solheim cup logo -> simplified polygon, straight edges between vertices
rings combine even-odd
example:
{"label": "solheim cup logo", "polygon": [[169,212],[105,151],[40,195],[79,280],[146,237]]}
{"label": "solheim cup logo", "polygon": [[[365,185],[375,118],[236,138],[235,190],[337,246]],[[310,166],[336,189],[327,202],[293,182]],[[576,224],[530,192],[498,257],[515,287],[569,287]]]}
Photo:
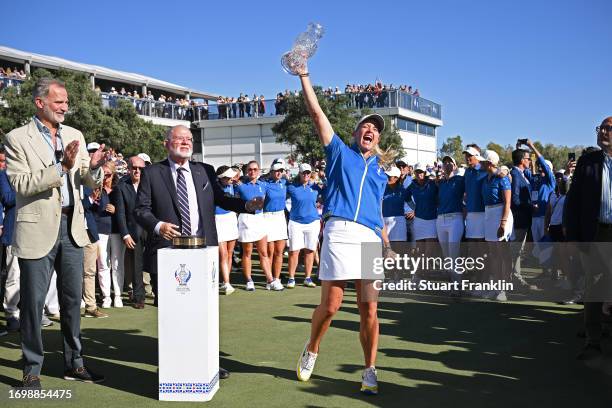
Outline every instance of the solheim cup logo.
{"label": "solheim cup logo", "polygon": [[191,278],[191,271],[186,268],[186,264],[180,264],[180,266],[175,272],[175,278],[178,284],[177,288],[177,292],[185,293],[190,291],[189,287],[186,285]]}
{"label": "solheim cup logo", "polygon": [[281,65],[286,72],[292,75],[298,75],[306,70],[306,61],[315,54],[318,46],[318,42],[324,33],[324,28],[319,23],[309,23],[306,31],[298,35],[294,42],[292,49],[281,56]]}

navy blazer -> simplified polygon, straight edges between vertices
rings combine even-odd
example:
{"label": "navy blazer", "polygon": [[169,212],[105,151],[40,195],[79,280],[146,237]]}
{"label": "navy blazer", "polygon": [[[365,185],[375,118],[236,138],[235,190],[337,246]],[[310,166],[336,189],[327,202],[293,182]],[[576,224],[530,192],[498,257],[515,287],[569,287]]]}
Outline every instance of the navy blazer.
{"label": "navy blazer", "polygon": [[527,169],[522,173],[515,167],[513,167],[510,172],[512,180],[511,183],[511,209],[514,221],[514,228],[527,229],[531,227],[533,208],[531,197],[532,187],[532,177],[531,172]]}
{"label": "navy blazer", "polygon": [[110,198],[111,202],[115,207],[115,213],[113,217],[114,232],[118,232],[123,239],[127,234],[131,236],[133,240],[137,241],[142,234],[142,228],[137,222],[135,216],[135,211],[137,194],[132,184],[131,179],[121,180],[115,187],[111,193]]}
{"label": "navy blazer", "polygon": [[90,200],[90,195],[94,192],[90,187],[84,186],[83,189],[84,197],[82,201],[87,228],[88,233],[91,243],[95,243],[99,240],[99,236],[98,231],[96,220],[93,213],[94,208],[94,204]]}
{"label": "navy blazer", "polygon": [[3,230],[0,242],[5,245],[11,245],[15,224],[15,192],[8,179],[6,171],[0,171],[0,202],[4,209],[4,220],[2,220]]}
{"label": "navy blazer", "polygon": [[602,191],[602,177],[604,166],[604,151],[598,150],[581,156],[578,161],[573,175],[571,184],[565,200],[563,219],[563,224],[566,230],[566,239],[569,241],[586,242],[594,242],[596,235],[598,226]]}
{"label": "navy blazer", "polygon": [[[159,222],[169,222],[180,226],[180,215],[175,183],[172,176],[169,160],[167,159],[161,162],[153,164],[145,168],[142,172],[137,195],[135,212],[136,220],[148,234],[145,247],[144,262],[144,269],[150,273],[157,274],[157,250],[171,245],[171,241],[164,239],[153,231]],[[239,198],[226,196],[218,183],[214,169],[211,165],[200,162],[191,161],[189,162],[196,191],[200,223],[207,246],[218,246],[215,218],[215,206],[239,213],[246,212],[245,206],[246,202]]]}

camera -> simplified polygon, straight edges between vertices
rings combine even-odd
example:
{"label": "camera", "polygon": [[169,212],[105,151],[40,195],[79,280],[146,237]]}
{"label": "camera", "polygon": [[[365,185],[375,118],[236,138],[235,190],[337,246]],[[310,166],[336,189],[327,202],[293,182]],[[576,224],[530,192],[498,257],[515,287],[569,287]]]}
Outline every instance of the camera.
{"label": "camera", "polygon": [[574,161],[576,160],[576,156],[575,152],[571,152],[569,153],[568,154],[568,161]]}
{"label": "camera", "polygon": [[522,145],[526,145],[528,140],[529,139],[524,138],[526,139],[518,139],[518,143]]}

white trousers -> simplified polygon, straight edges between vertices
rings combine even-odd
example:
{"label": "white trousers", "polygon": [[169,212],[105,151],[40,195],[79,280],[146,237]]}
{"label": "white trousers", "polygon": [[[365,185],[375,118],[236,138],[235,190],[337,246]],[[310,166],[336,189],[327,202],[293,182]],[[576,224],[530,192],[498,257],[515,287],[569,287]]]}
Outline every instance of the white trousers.
{"label": "white trousers", "polygon": [[5,291],[3,305],[5,312],[7,318],[12,317],[18,319],[20,315],[18,305],[20,298],[20,271],[17,257],[12,254],[12,246],[8,246],[5,248],[6,258],[7,277],[5,285]]}
{"label": "white trousers", "polygon": [[[439,214],[436,223],[436,229],[439,241],[444,257],[457,258],[460,254],[460,244],[464,230],[464,222],[462,213]],[[458,279],[459,274],[453,273],[452,276],[453,280]]]}
{"label": "white trousers", "polygon": [[125,272],[124,263],[126,247],[120,234],[113,233],[110,237],[110,244],[111,252],[110,261],[112,282],[114,290],[114,296],[119,297],[121,296],[123,289],[125,277]]}

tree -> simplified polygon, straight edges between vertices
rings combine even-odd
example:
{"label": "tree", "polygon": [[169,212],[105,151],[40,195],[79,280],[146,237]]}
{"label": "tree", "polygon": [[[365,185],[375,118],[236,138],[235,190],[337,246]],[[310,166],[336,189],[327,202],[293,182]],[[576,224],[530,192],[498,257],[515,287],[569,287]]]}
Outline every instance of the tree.
{"label": "tree", "polygon": [[116,109],[104,108],[98,94],[92,90],[90,81],[86,74],[64,70],[60,70],[52,73],[43,69],[37,69],[32,74],[19,88],[14,87],[6,89],[2,95],[6,103],[6,107],[0,107],[2,113],[0,117],[0,136],[28,122],[36,111],[31,97],[34,86],[37,80],[44,77],[59,79],[65,82],[69,97],[70,106],[64,124],[79,129],[84,135],[86,142],[100,142],[121,152],[127,157],[145,151],[154,161],[162,159],[165,155],[163,143],[165,127],[153,124],[140,118],[131,104],[124,100],[119,100]]}
{"label": "tree", "polygon": [[[325,158],[325,153],[317,135],[316,130],[308,112],[303,98],[291,96],[288,101],[287,114],[283,120],[275,125],[272,129],[277,136],[276,142],[290,144],[293,148],[292,159],[302,162],[312,163]],[[335,132],[348,144],[352,143],[352,133],[360,115],[371,114],[370,110],[364,109],[360,112],[356,109],[348,106],[348,98],[343,95],[330,98],[323,95],[320,87],[316,86],[315,90],[320,106],[330,121]],[[396,152],[399,158],[404,154],[401,138],[398,131],[387,124],[380,137],[380,146],[383,150],[390,148]]]}
{"label": "tree", "polygon": [[453,157],[458,164],[462,163],[465,161],[462,153],[464,149],[462,139],[460,135],[453,137],[448,137],[446,141],[442,145],[439,151],[441,159],[442,157],[447,156]]}

